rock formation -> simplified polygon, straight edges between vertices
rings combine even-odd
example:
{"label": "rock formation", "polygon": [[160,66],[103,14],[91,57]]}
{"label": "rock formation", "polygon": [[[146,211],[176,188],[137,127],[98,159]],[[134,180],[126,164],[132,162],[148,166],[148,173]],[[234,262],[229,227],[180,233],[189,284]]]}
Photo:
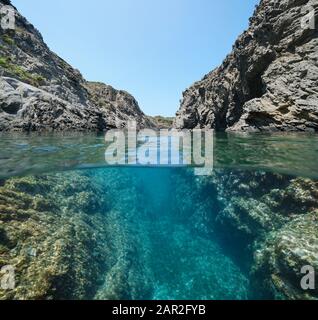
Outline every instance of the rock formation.
{"label": "rock formation", "polygon": [[[114,168],[11,178],[0,182],[0,269],[7,265],[13,266],[16,273],[16,286],[14,290],[0,290],[0,299],[152,299],[158,289],[152,267],[154,251],[158,239],[154,235],[176,232],[180,250],[190,247],[179,233],[181,225],[192,234],[200,235],[202,250],[212,249],[210,253],[219,257],[216,275],[217,282],[206,287],[206,277],[201,278],[210,297],[225,297],[236,299],[256,298],[265,299],[318,299],[317,289],[305,291],[300,288],[302,266],[311,266],[318,270],[317,248],[318,206],[318,182],[307,178],[294,177],[269,172],[217,169],[212,176],[200,177],[194,175],[193,169],[171,170],[165,178],[171,189],[167,203],[169,220],[164,212],[154,223],[154,211],[165,208],[165,201],[147,204],[149,197],[148,189],[140,175]],[[222,270],[232,270],[224,278],[220,277]],[[172,221],[176,224],[170,229],[167,224]],[[223,259],[223,250],[230,259]],[[238,269],[244,270],[244,274],[237,273]],[[180,292],[187,289],[178,286]],[[163,272],[162,277],[166,277],[167,273]],[[233,265],[232,259],[238,262]]]}
{"label": "rock formation", "polygon": [[14,267],[15,275],[15,290],[5,290],[0,287],[0,300],[77,299],[145,299],[150,297],[151,293],[150,281],[143,262],[132,262],[134,254],[139,255],[140,244],[127,226],[128,220],[136,217],[139,213],[137,204],[140,200],[136,192],[127,192],[126,201],[132,209],[126,212],[126,218],[119,214],[124,201],[118,201],[115,186],[120,185],[123,192],[134,187],[134,180],[118,171],[109,170],[108,174],[96,172],[94,176],[74,172],[35,177],[33,176],[9,179],[0,188],[0,269],[8,264]]}
{"label": "rock formation", "polygon": [[[301,270],[303,266],[311,266],[318,270],[317,238],[318,216],[318,182],[307,178],[299,178],[273,173],[234,170],[217,170],[212,177],[208,177],[197,180],[196,188],[207,190],[211,190],[209,198],[205,203],[214,199],[217,215],[209,217],[211,229],[218,234],[223,245],[230,245],[234,256],[244,257],[244,266],[250,274],[251,288],[254,298],[265,299],[307,299],[316,300],[318,296],[318,290],[302,290],[300,285],[302,277]],[[199,216],[194,219],[199,221],[203,219]]]}
{"label": "rock formation", "polygon": [[318,131],[318,49],[318,33],[317,26],[318,2],[314,0],[262,0],[250,21],[250,28],[242,34],[235,43],[232,51],[226,58],[221,66],[207,75],[184,92],[181,107],[177,114],[175,124],[176,128],[214,128],[218,130],[241,131]]}
{"label": "rock formation", "polygon": [[[200,177],[194,176],[192,168],[173,172],[171,182],[173,187],[176,206],[171,209],[180,220],[192,226],[196,232],[206,239],[215,239],[231,258],[237,262],[242,270],[246,273],[250,283],[249,299],[257,299],[318,300],[318,290],[301,290],[301,281],[304,275],[300,273],[304,266],[311,266],[318,271],[318,236],[317,232],[318,222],[318,182],[315,180],[269,172],[232,169],[216,169],[212,176]],[[194,206],[192,200],[196,198]]]}
{"label": "rock formation", "polygon": [[[63,131],[67,130],[96,131],[104,131],[110,128],[124,127],[128,120],[136,120],[141,127],[148,127],[153,125],[140,109],[136,100],[129,94],[123,91],[118,91],[106,85],[87,82],[79,72],[51,51],[44,42],[41,34],[13,7],[15,14],[15,29],[0,29],[0,131]],[[1,0],[0,9],[11,2]]]}
{"label": "rock formation", "polygon": [[169,129],[173,128],[173,126],[174,118],[172,117],[154,116],[149,116],[150,120],[150,121],[155,123],[157,128],[160,129]]}

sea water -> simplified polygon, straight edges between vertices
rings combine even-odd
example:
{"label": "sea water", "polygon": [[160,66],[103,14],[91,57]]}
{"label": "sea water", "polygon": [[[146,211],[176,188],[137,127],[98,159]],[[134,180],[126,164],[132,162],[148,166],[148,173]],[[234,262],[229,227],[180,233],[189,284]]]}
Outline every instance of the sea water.
{"label": "sea water", "polygon": [[[97,209],[106,219],[85,222],[99,234],[107,230],[106,240],[99,241],[98,247],[109,246],[108,258],[98,262],[100,266],[98,276],[83,272],[83,281],[91,283],[89,291],[81,294],[66,293],[52,298],[127,299],[234,299],[243,300],[260,296],[257,288],[251,286],[249,259],[243,252],[246,239],[242,239],[242,247],[235,241],[225,241],[216,221],[221,208],[218,202],[226,190],[221,195],[216,181],[235,173],[250,175],[261,173],[283,177],[301,177],[315,181],[318,177],[318,137],[314,135],[290,134],[263,135],[259,134],[249,135],[219,134],[215,140],[215,170],[219,178],[210,184],[209,177],[196,177],[193,168],[183,167],[108,167],[105,162],[105,145],[103,136],[82,134],[62,135],[16,135],[1,135],[0,148],[0,188],[4,188],[17,178],[20,192],[45,199],[49,193],[49,187],[36,189],[35,182],[26,185],[19,180],[25,177],[36,177],[35,181],[53,181],[60,186],[52,187],[56,195],[61,192],[58,202],[63,202],[64,191],[69,200],[77,188],[75,184],[88,183],[84,190],[79,190],[78,195],[85,193],[83,198],[77,197],[74,206],[58,204],[65,226],[74,224],[70,215],[81,214],[81,219],[85,220],[85,215],[92,217]],[[11,235],[7,226],[14,217],[9,218],[1,211],[13,205],[4,199],[0,211],[3,216],[0,226],[1,264],[17,263],[12,257],[19,256],[23,243],[33,236],[32,229],[25,237],[9,242]],[[36,265],[41,269],[41,255],[45,257],[45,233],[38,244],[33,241],[26,268]],[[35,281],[40,271],[23,275],[25,280],[19,282],[19,274],[15,285],[28,297],[29,282]],[[67,250],[69,239],[64,238],[62,232],[58,240],[52,240],[56,250]],[[33,224],[34,231],[45,219],[45,212],[50,212],[50,206],[38,213],[37,222]],[[88,244],[76,234],[78,250]],[[72,268],[82,267],[80,254],[72,263]],[[94,249],[86,259],[92,263],[98,259]],[[284,188],[284,184],[273,183],[273,190]],[[56,244],[59,240],[67,247],[62,249]],[[89,188],[98,193],[98,200],[90,192]],[[20,220],[28,229],[27,218]],[[38,211],[32,210],[32,220]],[[69,281],[67,271],[62,276]],[[80,222],[84,233],[86,224]],[[23,214],[23,204],[21,209],[18,214]],[[19,227],[10,223],[10,228]],[[72,287],[76,288],[77,283],[72,283]],[[255,199],[261,195],[255,193]],[[43,270],[49,267],[43,264]],[[57,292],[64,292],[60,287]],[[48,290],[48,297],[53,294]],[[54,222],[54,215],[50,221]]]}

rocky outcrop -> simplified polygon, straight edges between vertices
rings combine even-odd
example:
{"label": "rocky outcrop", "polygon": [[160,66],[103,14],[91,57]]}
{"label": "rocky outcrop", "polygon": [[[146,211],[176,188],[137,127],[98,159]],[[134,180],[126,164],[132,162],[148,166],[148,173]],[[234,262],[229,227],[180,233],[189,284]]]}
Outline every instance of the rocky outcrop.
{"label": "rocky outcrop", "polygon": [[88,92],[90,101],[93,101],[94,105],[98,106],[104,115],[106,119],[108,128],[117,128],[126,127],[128,121],[136,121],[139,127],[146,128],[154,128],[155,124],[152,120],[145,116],[134,97],[128,93],[124,91],[120,91],[116,90],[110,86],[102,83],[92,82],[87,82],[85,86]]}
{"label": "rocky outcrop", "polygon": [[149,118],[151,122],[155,123],[155,124],[158,129],[169,129],[173,128],[173,126],[174,118],[172,117],[154,116],[150,116],[147,118]]}
{"label": "rocky outcrop", "polygon": [[[122,91],[118,91],[109,86],[87,82],[79,72],[51,51],[44,42],[40,33],[14,8],[15,16],[15,30],[0,30],[0,131],[63,131],[67,130],[94,131],[104,131],[110,128],[126,126],[128,120],[136,120],[140,127],[153,125],[141,111],[135,99],[130,95]],[[0,1],[0,8],[7,4],[7,1]]]}
{"label": "rocky outcrop", "polygon": [[[0,263],[1,279],[3,279],[3,268],[10,266],[15,273],[15,289],[7,290],[0,286],[0,300],[28,300],[108,299],[150,299],[152,291],[152,285],[143,260],[134,259],[134,255],[143,256],[140,252],[144,245],[129,226],[129,220],[133,220],[142,211],[137,209],[140,202],[137,192],[131,192],[135,186],[135,181],[125,173],[110,170],[106,172],[97,170],[92,175],[75,172],[7,179],[0,187]],[[124,201],[119,201],[118,189],[127,194]]]}
{"label": "rocky outcrop", "polygon": [[0,82],[1,97],[0,98],[0,131],[46,131],[85,130],[89,130],[102,131],[107,128],[107,121],[105,116],[102,112],[92,105],[91,107],[85,107],[79,104],[72,103],[42,89],[13,78],[1,77]]}
{"label": "rocky outcrop", "polygon": [[[233,47],[233,51],[229,54],[220,67],[208,74],[201,80],[185,91],[183,95],[183,100],[175,122],[176,128],[184,128],[207,127],[219,130],[242,131],[318,131],[318,93],[317,89],[318,73],[318,35],[317,24],[318,4],[316,0],[262,0],[250,21],[250,27],[238,39]],[[316,21],[315,30],[306,20],[307,12],[312,12]]]}
{"label": "rocky outcrop", "polygon": [[[300,272],[304,266],[311,266],[318,270],[317,238],[318,204],[318,182],[310,179],[298,178],[277,174],[261,172],[231,171],[221,171],[215,173],[210,183],[214,184],[216,189],[219,209],[215,218],[216,228],[223,243],[240,244],[236,249],[235,254],[244,255],[247,269],[249,268],[253,295],[261,299],[318,299],[318,290],[303,291],[300,284],[303,276]],[[203,186],[208,182],[203,180]]]}
{"label": "rocky outcrop", "polygon": [[102,279],[101,275],[106,269],[111,244],[107,241],[107,219],[105,215],[107,204],[101,198],[101,190],[90,182],[86,177],[75,174],[62,175],[41,177],[27,177],[8,180],[0,189],[0,267],[11,265],[15,272],[15,289],[9,291],[0,289],[0,300],[7,299],[83,299],[92,297]]}

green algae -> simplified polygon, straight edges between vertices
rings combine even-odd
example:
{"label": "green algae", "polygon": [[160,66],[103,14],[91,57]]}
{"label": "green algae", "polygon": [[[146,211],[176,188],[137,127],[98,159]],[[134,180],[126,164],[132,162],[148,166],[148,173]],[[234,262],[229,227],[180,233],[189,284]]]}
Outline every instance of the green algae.
{"label": "green algae", "polygon": [[270,234],[266,240],[255,253],[255,263],[252,270],[252,273],[255,280],[254,286],[263,289],[258,292],[269,292],[273,298],[278,299],[278,298],[298,300],[318,299],[318,290],[306,291],[302,290],[300,284],[301,280],[304,275],[300,273],[303,266],[312,266],[316,271],[318,267],[318,210],[305,215],[297,217],[280,229]]}
{"label": "green algae", "polygon": [[[73,207],[74,197],[82,200],[81,204],[84,208],[92,201],[86,197],[82,198],[81,193],[89,188],[89,193],[93,190],[98,194],[97,190],[89,183],[88,179],[78,174],[66,174],[42,177],[29,177],[10,179],[0,189],[1,256],[0,267],[4,265],[13,265],[16,271],[16,289],[12,291],[6,291],[0,290],[0,299],[79,299],[89,298],[93,293],[100,274],[106,267],[106,257],[108,253],[107,243],[103,246],[98,245],[105,240],[104,230],[99,227],[104,225],[104,208],[100,201],[96,203],[94,216],[89,216],[83,211]],[[77,184],[73,186],[73,194],[66,198],[63,193],[65,179]]]}
{"label": "green algae", "polygon": [[[114,194],[114,186],[126,182],[129,190],[133,184],[129,175],[111,173],[105,184],[105,175],[101,176],[98,184],[98,174],[95,178],[94,184],[91,176],[75,172],[42,176],[30,176],[8,179],[0,189],[0,266],[11,265],[15,268],[16,280],[16,288],[11,291],[0,290],[0,299],[94,299],[140,299],[140,297],[151,297],[151,288],[150,281],[142,261],[136,262],[133,258],[141,254],[137,252],[142,245],[128,227],[129,219],[138,214],[138,200],[137,193],[127,192],[127,198],[120,201]],[[127,213],[126,221],[122,214],[124,210],[123,205],[129,204],[132,210]]]}
{"label": "green algae", "polygon": [[318,255],[317,239],[318,235],[317,215],[318,209],[318,182],[310,179],[298,178],[259,172],[251,172],[233,171],[229,172],[219,171],[212,179],[218,189],[218,198],[220,206],[220,210],[215,220],[221,234],[231,243],[241,243],[241,247],[236,247],[240,255],[245,252],[251,279],[254,297],[276,299],[318,299],[317,291],[306,292],[301,289],[300,283],[302,276],[300,272],[303,266],[309,265],[317,269]]}
{"label": "green algae", "polygon": [[[229,298],[234,299],[259,298],[284,299],[317,299],[317,291],[305,292],[300,289],[301,266],[311,265],[318,269],[317,260],[318,183],[314,180],[262,172],[217,170],[212,177],[194,177],[192,169],[175,169],[158,173],[155,169],[141,173],[130,169],[109,169],[13,178],[3,181],[0,190],[0,268],[5,265],[13,265],[16,273],[16,288],[10,291],[0,290],[0,299],[118,299],[195,298],[194,292],[201,292],[203,298],[212,299]],[[223,253],[225,243],[231,244],[240,260],[237,266],[232,252]],[[195,282],[187,278],[190,273]],[[240,272],[238,265],[247,271]],[[248,293],[249,279],[252,287]]]}

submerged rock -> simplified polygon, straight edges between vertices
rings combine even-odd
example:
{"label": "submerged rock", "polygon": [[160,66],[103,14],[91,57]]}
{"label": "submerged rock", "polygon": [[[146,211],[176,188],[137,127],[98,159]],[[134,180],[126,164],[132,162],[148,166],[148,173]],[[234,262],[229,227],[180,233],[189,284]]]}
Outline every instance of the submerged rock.
{"label": "submerged rock", "polygon": [[[142,261],[134,260],[134,254],[138,255],[138,248],[133,239],[134,236],[122,216],[119,217],[115,207],[116,198],[110,197],[108,202],[108,185],[103,182],[99,183],[82,174],[76,172],[35,177],[14,178],[6,181],[4,186],[0,187],[0,269],[5,266],[13,266],[15,273],[15,288],[11,290],[0,290],[0,299],[16,299],[20,300],[39,299],[91,299],[95,298],[112,299],[139,299],[149,297],[152,288],[147,277]],[[117,173],[112,179],[120,179]],[[131,206],[137,206],[133,201]]]}
{"label": "submerged rock", "polygon": [[255,252],[255,262],[252,270],[253,280],[253,284],[255,291],[261,293],[258,297],[262,298],[264,293],[268,293],[273,299],[298,299],[296,300],[318,299],[318,288],[311,290],[304,290],[301,286],[301,281],[305,274],[301,273],[303,267],[310,266],[316,271],[318,270],[318,211],[315,211],[296,218],[279,230],[274,232],[268,236],[268,240]]}
{"label": "submerged rock", "polygon": [[301,288],[301,268],[310,265],[317,270],[318,266],[317,239],[318,186],[318,182],[310,179],[289,177],[271,173],[236,171],[229,172],[220,170],[212,179],[216,186],[218,191],[217,195],[220,209],[215,218],[215,228],[219,231],[222,241],[236,245],[237,255],[245,254],[246,264],[251,271],[252,287],[253,296],[258,298],[285,299],[318,299],[317,290],[305,291]]}
{"label": "submerged rock", "polygon": [[181,106],[175,121],[175,127],[180,128],[214,128],[218,130],[241,131],[318,131],[318,93],[317,89],[318,69],[317,61],[318,55],[317,22],[313,29],[306,19],[308,12],[314,13],[314,17],[318,22],[318,4],[316,0],[295,1],[289,0],[262,0],[250,21],[250,28],[241,35],[233,46],[233,50],[226,58],[221,66],[205,76],[202,80],[196,83],[184,92]]}
{"label": "submerged rock", "polygon": [[[82,192],[90,192],[101,193],[98,189],[91,185],[88,179],[77,174],[63,174],[65,175],[48,176],[39,178],[33,177],[10,179],[0,189],[0,224],[1,243],[0,266],[9,265],[14,266],[16,286],[14,290],[6,291],[0,289],[0,299],[82,299],[91,297],[95,290],[101,274],[107,266],[106,258],[109,253],[105,230],[101,227],[105,224],[104,205],[101,200],[96,202],[95,213],[89,216],[82,208],[77,209],[72,206]],[[64,186],[65,180],[75,185],[71,193],[66,194]],[[82,204],[84,210],[86,205]]]}
{"label": "submerged rock", "polygon": [[[141,171],[128,169],[108,169],[6,179],[0,187],[0,267],[11,266],[15,271],[16,288],[12,290],[0,290],[0,299],[129,299],[196,298],[197,293],[206,299],[245,299],[249,298],[294,299],[317,299],[317,291],[303,291],[300,285],[302,267],[309,265],[317,269],[318,182],[310,179],[298,178],[272,173],[218,169],[213,176],[195,176],[193,170],[184,168],[161,171],[157,169]],[[167,189],[161,190],[163,180]]]}

